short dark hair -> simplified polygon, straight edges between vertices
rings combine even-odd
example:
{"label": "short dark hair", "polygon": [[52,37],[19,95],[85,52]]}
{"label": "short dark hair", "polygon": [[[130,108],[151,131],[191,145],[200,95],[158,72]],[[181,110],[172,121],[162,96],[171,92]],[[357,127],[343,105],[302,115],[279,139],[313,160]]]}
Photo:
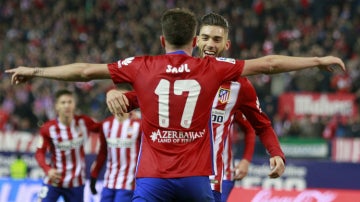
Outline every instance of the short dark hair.
{"label": "short dark hair", "polygon": [[184,8],[173,8],[175,9],[170,9],[164,12],[161,18],[162,31],[165,38],[170,44],[176,47],[181,47],[185,45],[191,41],[196,34],[197,26],[197,20],[195,14],[189,10]]}
{"label": "short dark hair", "polygon": [[70,91],[66,89],[62,89],[57,91],[56,91],[55,95],[55,99],[56,101],[63,95],[68,95],[73,96],[73,92]]}
{"label": "short dark hair", "polygon": [[213,12],[203,15],[200,21],[200,30],[202,26],[210,25],[211,26],[219,26],[223,28],[224,28],[224,30],[228,32],[230,28],[229,29],[229,24],[227,20],[222,16],[216,13]]}

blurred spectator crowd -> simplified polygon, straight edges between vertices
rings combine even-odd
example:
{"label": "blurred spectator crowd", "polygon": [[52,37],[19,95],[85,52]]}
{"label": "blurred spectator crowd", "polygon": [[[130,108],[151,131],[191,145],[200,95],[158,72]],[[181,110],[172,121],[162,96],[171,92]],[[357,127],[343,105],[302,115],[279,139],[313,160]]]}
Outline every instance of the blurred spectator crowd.
{"label": "blurred spectator crowd", "polygon": [[227,18],[231,26],[230,32],[231,48],[224,56],[245,59],[249,59],[270,54],[281,54],[297,56],[312,56],[335,55],[345,60],[348,71],[331,73],[315,69],[270,76],[266,75],[249,77],[257,91],[263,109],[271,119],[278,136],[324,137],[330,139],[336,136],[360,137],[360,117],[348,118],[344,121],[341,117],[308,117],[290,120],[277,114],[278,97],[285,92],[330,92],[353,93],[360,99],[360,0],[244,0],[240,1],[224,0],[201,0],[197,1],[183,0],[23,0],[1,0],[0,8],[0,130],[23,130],[35,133],[43,122],[55,117],[53,106],[53,92],[64,87],[74,90],[78,96],[78,110],[100,120],[109,115],[105,102],[105,91],[114,85],[109,81],[95,81],[84,83],[71,83],[41,79],[35,79],[24,86],[11,86],[8,74],[4,74],[5,69],[21,66],[50,66],[74,62],[107,63],[130,56],[148,54],[153,55],[163,53],[158,39],[161,34],[160,19],[163,10],[174,7],[187,7],[194,11],[199,17],[213,10]]}

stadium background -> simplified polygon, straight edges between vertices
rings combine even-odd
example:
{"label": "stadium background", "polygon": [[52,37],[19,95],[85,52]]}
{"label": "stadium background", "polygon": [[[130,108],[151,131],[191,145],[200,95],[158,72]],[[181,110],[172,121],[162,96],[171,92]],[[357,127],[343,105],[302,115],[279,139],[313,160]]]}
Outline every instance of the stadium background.
{"label": "stadium background", "polygon": [[[105,91],[113,84],[108,81],[95,81],[84,83],[73,83],[36,79],[24,86],[11,86],[9,76],[3,73],[5,69],[20,66],[48,66],[76,62],[106,63],[130,56],[148,54],[153,55],[163,53],[158,38],[161,33],[159,18],[165,9],[175,7],[187,7],[194,11],[199,17],[206,13],[213,11],[225,16],[231,25],[230,36],[232,43],[230,50],[224,54],[229,57],[248,59],[270,54],[283,54],[297,56],[311,56],[334,55],[343,58],[348,69],[347,73],[338,72],[330,73],[314,69],[270,76],[265,75],[249,77],[256,89],[263,109],[271,119],[287,158],[287,171],[281,179],[270,180],[266,177],[268,162],[268,157],[261,144],[257,142],[254,160],[248,177],[236,185],[249,189],[235,189],[240,192],[232,196],[233,201],[246,201],[244,195],[253,196],[253,200],[287,197],[297,199],[303,195],[312,197],[309,191],[316,189],[324,199],[347,201],[346,197],[359,197],[360,127],[359,106],[360,98],[360,0],[276,0],[272,1],[252,0],[235,1],[225,0],[190,1],[186,0],[54,0],[0,0],[0,7],[0,165],[0,201],[32,201],[34,196],[30,194],[37,191],[39,179],[42,174],[32,156],[36,146],[38,128],[44,121],[54,118],[52,93],[61,88],[65,87],[75,91],[78,99],[78,112],[87,114],[99,120],[109,115],[105,103]],[[18,152],[22,153],[30,168],[29,179],[23,182],[13,181],[7,177],[9,173],[8,167]],[[240,131],[234,139],[236,157],[241,158],[243,135]],[[90,160],[96,152],[96,135],[86,143]],[[23,189],[27,190],[29,197],[19,196]],[[275,187],[273,192],[263,192],[268,187]],[[88,201],[97,201],[89,196]]]}

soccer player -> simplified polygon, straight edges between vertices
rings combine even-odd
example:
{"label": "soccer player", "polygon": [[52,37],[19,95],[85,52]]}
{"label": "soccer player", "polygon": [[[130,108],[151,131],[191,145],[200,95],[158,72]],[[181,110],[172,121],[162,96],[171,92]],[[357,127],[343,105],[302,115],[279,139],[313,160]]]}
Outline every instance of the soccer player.
{"label": "soccer player", "polygon": [[[83,201],[84,196],[85,172],[85,160],[84,143],[91,132],[98,132],[99,125],[86,115],[75,115],[75,111],[76,105],[75,98],[72,92],[67,90],[58,90],[55,95],[55,109],[58,117],[43,124],[40,129],[41,140],[35,154],[35,158],[40,166],[44,171],[46,175],[44,179],[42,187],[39,194],[39,201],[46,202],[55,202],[61,195],[66,202],[76,202]],[[46,161],[46,154],[49,150],[51,157],[50,165]]]}
{"label": "soccer player", "polygon": [[[25,67],[21,66],[17,68],[5,70],[12,75],[11,83],[16,84],[23,83],[34,77],[71,81],[87,81],[95,79],[112,79],[114,83],[131,83],[137,95],[141,113],[142,139],[136,173],[136,184],[133,201],[214,201],[208,177],[214,173],[214,163],[211,159],[213,153],[211,145],[213,141],[211,126],[209,120],[212,104],[212,100],[208,98],[215,96],[222,82],[235,80],[240,76],[246,76],[264,73],[271,74],[317,67],[324,68],[332,72],[332,67],[339,67],[345,71],[345,66],[341,59],[333,56],[317,57],[297,57],[273,55],[250,60],[237,60],[229,58],[216,58],[212,57],[196,58],[191,56],[193,49],[196,44],[196,33],[197,23],[196,16],[189,10],[176,8],[165,11],[161,17],[162,31],[161,42],[167,54],[155,56],[143,56],[131,57],[108,64],[75,63],[50,67],[39,68]],[[112,114],[120,114],[124,111],[119,111]]]}
{"label": "soccer player", "polygon": [[[139,118],[133,112],[131,118],[128,113],[121,116],[111,116],[105,119],[102,124],[102,128],[100,136],[100,147],[98,155],[95,161],[91,167],[91,183],[90,187],[93,194],[97,193],[95,186],[96,180],[101,169],[106,161],[106,169],[104,177],[104,187],[101,193],[101,202],[116,202],[114,201],[128,202],[132,201],[133,192],[135,187],[135,170],[140,146],[141,132]],[[122,93],[127,91],[121,90]]]}
{"label": "soccer player", "polygon": [[[252,122],[255,126],[257,133],[267,149],[271,151],[271,166],[273,170],[268,175],[272,177],[278,177],[283,173],[285,168],[284,164],[285,158],[275,133],[271,125],[269,118],[261,111],[255,90],[249,80],[244,77],[240,77],[236,81],[226,82],[221,85],[213,102],[212,113],[212,124],[214,140],[214,150],[216,154],[216,165],[217,171],[216,175],[210,176],[213,193],[216,201],[226,200],[230,192],[234,185],[234,179],[239,180],[246,176],[249,165],[254,151],[255,139],[255,131],[240,110],[250,117]],[[200,22],[200,30],[197,43],[201,57],[210,56],[219,56],[230,47],[230,42],[228,38],[229,29],[227,20],[220,15],[212,13],[203,16]],[[231,145],[228,143],[229,137],[229,133],[234,119],[239,124],[245,132],[246,130],[245,152],[244,157],[234,170]],[[110,108],[121,101],[116,101],[117,98],[122,99],[122,94],[116,94],[115,90],[112,90],[107,93],[107,102],[110,103]],[[128,95],[133,108],[137,103],[136,93],[131,92],[126,94]],[[222,186],[222,181],[223,173],[226,180],[224,190]],[[124,106],[120,106],[130,110],[134,109]],[[234,117],[235,111],[237,115]]]}
{"label": "soccer player", "polygon": [[[261,141],[271,156],[270,161],[270,166],[271,170],[269,176],[273,178],[279,177],[283,174],[285,167],[284,165],[285,157],[282,151],[276,135],[272,127],[271,122],[267,116],[262,111],[254,87],[246,77],[240,77],[235,81],[225,82],[220,87],[213,103],[212,119],[215,138],[219,135],[218,140],[215,139],[215,151],[217,151],[218,166],[217,171],[212,184],[216,201],[226,201],[230,192],[234,185],[234,179],[239,180],[246,176],[249,165],[253,154],[255,141],[253,137],[254,132],[258,135]],[[229,38],[228,40],[229,26],[227,20],[223,17],[215,13],[210,13],[202,17],[197,44],[199,51],[200,57],[211,56],[219,57],[231,46]],[[234,169],[229,172],[232,167],[232,149],[229,141],[229,129],[234,119],[246,133],[246,141],[244,157]],[[221,200],[219,198],[221,192]],[[223,176],[225,180],[223,183]]]}

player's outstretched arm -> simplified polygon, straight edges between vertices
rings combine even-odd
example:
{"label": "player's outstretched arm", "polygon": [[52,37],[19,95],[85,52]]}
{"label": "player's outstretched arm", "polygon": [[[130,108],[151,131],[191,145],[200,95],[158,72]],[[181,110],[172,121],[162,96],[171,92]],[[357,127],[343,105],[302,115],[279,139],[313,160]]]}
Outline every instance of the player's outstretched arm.
{"label": "player's outstretched arm", "polygon": [[279,55],[270,55],[262,57],[255,59],[245,60],[245,64],[244,69],[241,76],[246,76],[258,74],[273,74],[292,71],[296,71],[309,68],[317,67],[329,71],[333,71],[337,68],[339,68],[343,71],[346,71],[344,63],[340,58],[332,56],[318,57],[298,57]]}
{"label": "player's outstretched arm", "polygon": [[271,178],[277,178],[281,176],[284,173],[285,169],[285,164],[281,156],[275,156],[270,158],[270,166],[271,172],[267,175]]}
{"label": "player's outstretched arm", "polygon": [[95,79],[110,79],[110,75],[106,64],[100,64],[78,63],[49,67],[28,67],[20,66],[16,68],[6,70],[5,73],[12,74],[11,84],[19,84],[24,83],[31,79],[35,77],[51,79],[57,80],[72,81],[87,81]]}

